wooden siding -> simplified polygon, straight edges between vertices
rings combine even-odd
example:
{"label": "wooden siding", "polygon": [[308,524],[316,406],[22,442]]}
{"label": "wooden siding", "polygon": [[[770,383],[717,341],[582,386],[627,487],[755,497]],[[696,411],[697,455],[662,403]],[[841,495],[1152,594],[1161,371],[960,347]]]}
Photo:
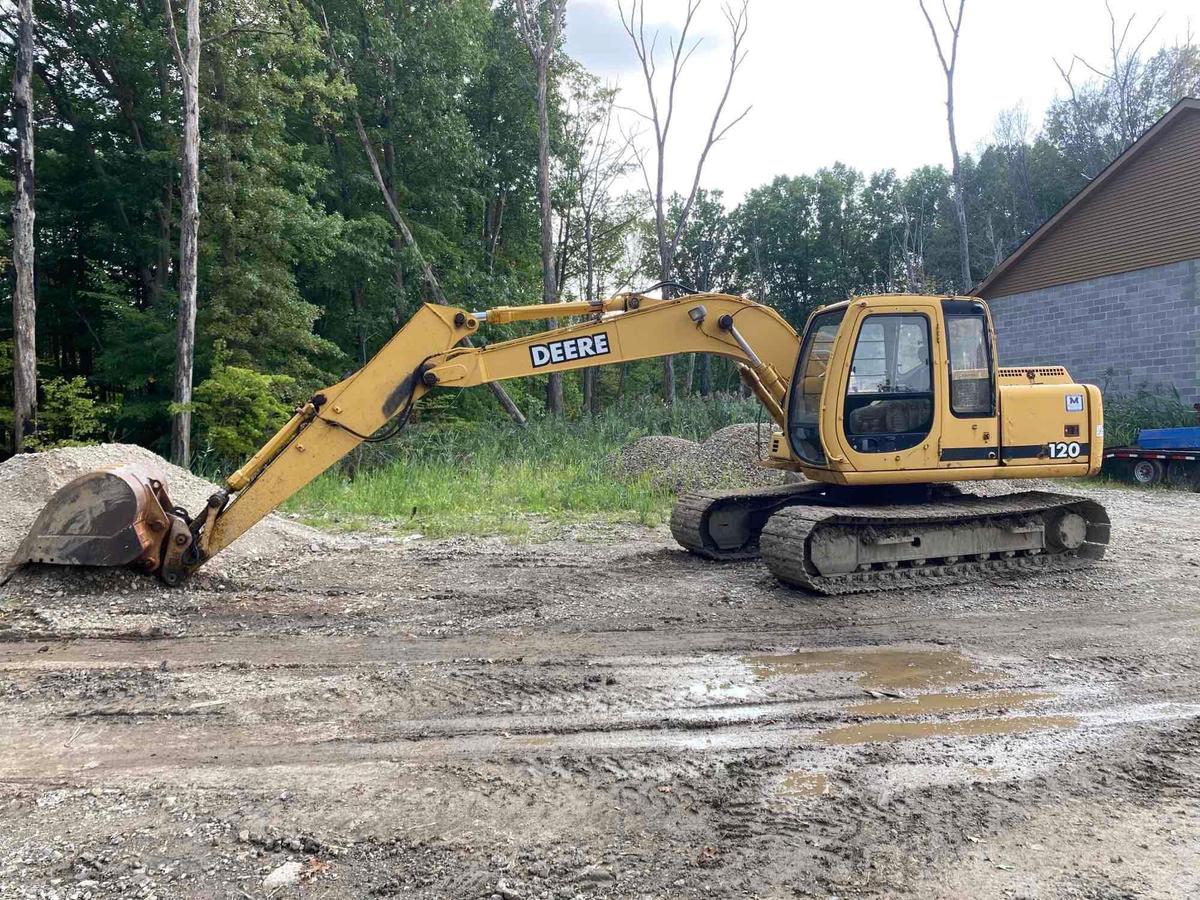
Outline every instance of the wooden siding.
{"label": "wooden siding", "polygon": [[980,293],[988,299],[1200,257],[1200,110],[1192,100],[1158,131],[1143,138],[1147,144],[1127,151],[1129,158],[1115,162],[1110,173],[1066,206],[1058,221],[1050,221],[1010,258],[1009,262],[981,285]]}

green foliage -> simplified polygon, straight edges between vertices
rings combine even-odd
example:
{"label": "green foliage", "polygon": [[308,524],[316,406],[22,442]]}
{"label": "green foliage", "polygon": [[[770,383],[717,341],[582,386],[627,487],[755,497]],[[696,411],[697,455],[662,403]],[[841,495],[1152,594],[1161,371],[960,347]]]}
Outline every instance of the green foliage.
{"label": "green foliage", "polygon": [[755,420],[757,402],[730,396],[705,399],[678,400],[673,410],[656,401],[628,401],[564,428],[560,420],[539,419],[523,429],[499,418],[484,422],[440,421],[436,426],[414,425],[391,443],[372,447],[364,469],[351,478],[342,472],[327,472],[289,502],[287,508],[317,524],[350,527],[365,518],[390,520],[400,528],[414,528],[430,534],[471,533],[527,534],[530,513],[567,522],[598,515],[615,520],[657,524],[667,515],[674,497],[645,479],[631,481],[616,477],[608,460],[609,455],[642,435],[669,433],[700,440],[729,423]]}
{"label": "green foliage", "polygon": [[213,367],[211,375],[196,387],[193,405],[200,446],[224,461],[240,461],[251,454],[290,417],[291,410],[286,398],[296,381],[287,375],[266,375],[244,367],[219,363]]}
{"label": "green foliage", "polygon": [[1193,407],[1183,402],[1177,390],[1171,387],[1144,385],[1129,393],[1104,392],[1105,445],[1113,447],[1133,445],[1136,441],[1138,430],[1145,428],[1167,428],[1193,426],[1197,424],[1197,413]]}
{"label": "green foliage", "polygon": [[[380,159],[388,188],[450,295],[469,306],[524,301],[536,295],[537,231],[532,177],[536,148],[528,54],[519,46],[508,9],[483,0],[308,4],[244,0],[234,4],[208,4],[201,9],[201,206],[196,382],[225,383],[212,349],[222,340],[227,368],[289,376],[306,391],[334,381],[378,349],[424,298],[413,252],[399,245],[348,110],[356,106]],[[38,124],[39,352],[42,378],[83,376],[102,396],[124,396],[112,427],[120,436],[164,450],[169,423],[177,300],[181,91],[161,5],[104,0],[75,5],[35,0],[40,50],[35,92]],[[488,204],[503,204],[495,241],[483,228]],[[320,16],[327,14],[341,66],[333,65]],[[244,438],[217,428],[217,442],[244,449]],[[0,314],[8,309],[9,282],[0,282]],[[0,131],[0,153],[11,155],[11,132]],[[11,192],[11,181],[0,177],[0,200]]]}
{"label": "green foliage", "polygon": [[82,376],[76,376],[71,378],[55,377],[42,384],[42,398],[39,404],[36,433],[25,440],[28,450],[37,451],[66,446],[76,446],[101,440],[105,433],[105,422],[113,417],[119,404],[101,402]]}

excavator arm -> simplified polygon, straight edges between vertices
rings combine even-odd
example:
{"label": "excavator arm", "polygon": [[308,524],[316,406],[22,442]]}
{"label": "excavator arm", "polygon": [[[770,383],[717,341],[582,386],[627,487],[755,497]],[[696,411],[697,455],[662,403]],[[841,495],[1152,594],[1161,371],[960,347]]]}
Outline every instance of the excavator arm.
{"label": "excavator arm", "polygon": [[[10,571],[28,561],[80,565],[138,565],[170,584],[178,583],[349,452],[385,428],[402,428],[420,398],[436,387],[465,388],[506,379],[691,352],[710,353],[738,360],[742,377],[781,427],[787,382],[800,350],[798,334],[774,310],[743,298],[720,294],[696,294],[672,300],[625,293],[603,301],[503,307],[477,312],[425,304],[364,367],[343,380],[315,394],[193,517],[171,504],[165,485],[131,467],[85,475],[61,489],[45,508],[10,563]],[[480,348],[458,346],[484,324],[581,316],[574,324]]]}

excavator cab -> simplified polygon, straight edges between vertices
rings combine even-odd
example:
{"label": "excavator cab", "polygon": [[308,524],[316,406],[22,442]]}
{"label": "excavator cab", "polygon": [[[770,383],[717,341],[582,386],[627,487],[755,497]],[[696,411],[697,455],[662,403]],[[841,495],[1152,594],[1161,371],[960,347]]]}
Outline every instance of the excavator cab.
{"label": "excavator cab", "polygon": [[1062,367],[998,368],[995,335],[987,305],[975,298],[889,295],[845,301],[813,312],[805,328],[787,402],[786,439],[793,458],[809,478],[838,485],[909,483],[1024,477],[1080,477],[1099,472],[1103,446],[1102,402],[1098,388],[1074,383]]}

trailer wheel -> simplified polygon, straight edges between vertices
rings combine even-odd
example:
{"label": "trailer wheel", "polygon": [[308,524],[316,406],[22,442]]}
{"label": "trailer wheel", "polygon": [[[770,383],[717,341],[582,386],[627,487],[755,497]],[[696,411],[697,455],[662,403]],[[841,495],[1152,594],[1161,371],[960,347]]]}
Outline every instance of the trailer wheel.
{"label": "trailer wheel", "polygon": [[1139,459],[1132,465],[1131,474],[1135,483],[1146,486],[1159,484],[1164,478],[1165,471],[1161,461],[1149,459]]}

